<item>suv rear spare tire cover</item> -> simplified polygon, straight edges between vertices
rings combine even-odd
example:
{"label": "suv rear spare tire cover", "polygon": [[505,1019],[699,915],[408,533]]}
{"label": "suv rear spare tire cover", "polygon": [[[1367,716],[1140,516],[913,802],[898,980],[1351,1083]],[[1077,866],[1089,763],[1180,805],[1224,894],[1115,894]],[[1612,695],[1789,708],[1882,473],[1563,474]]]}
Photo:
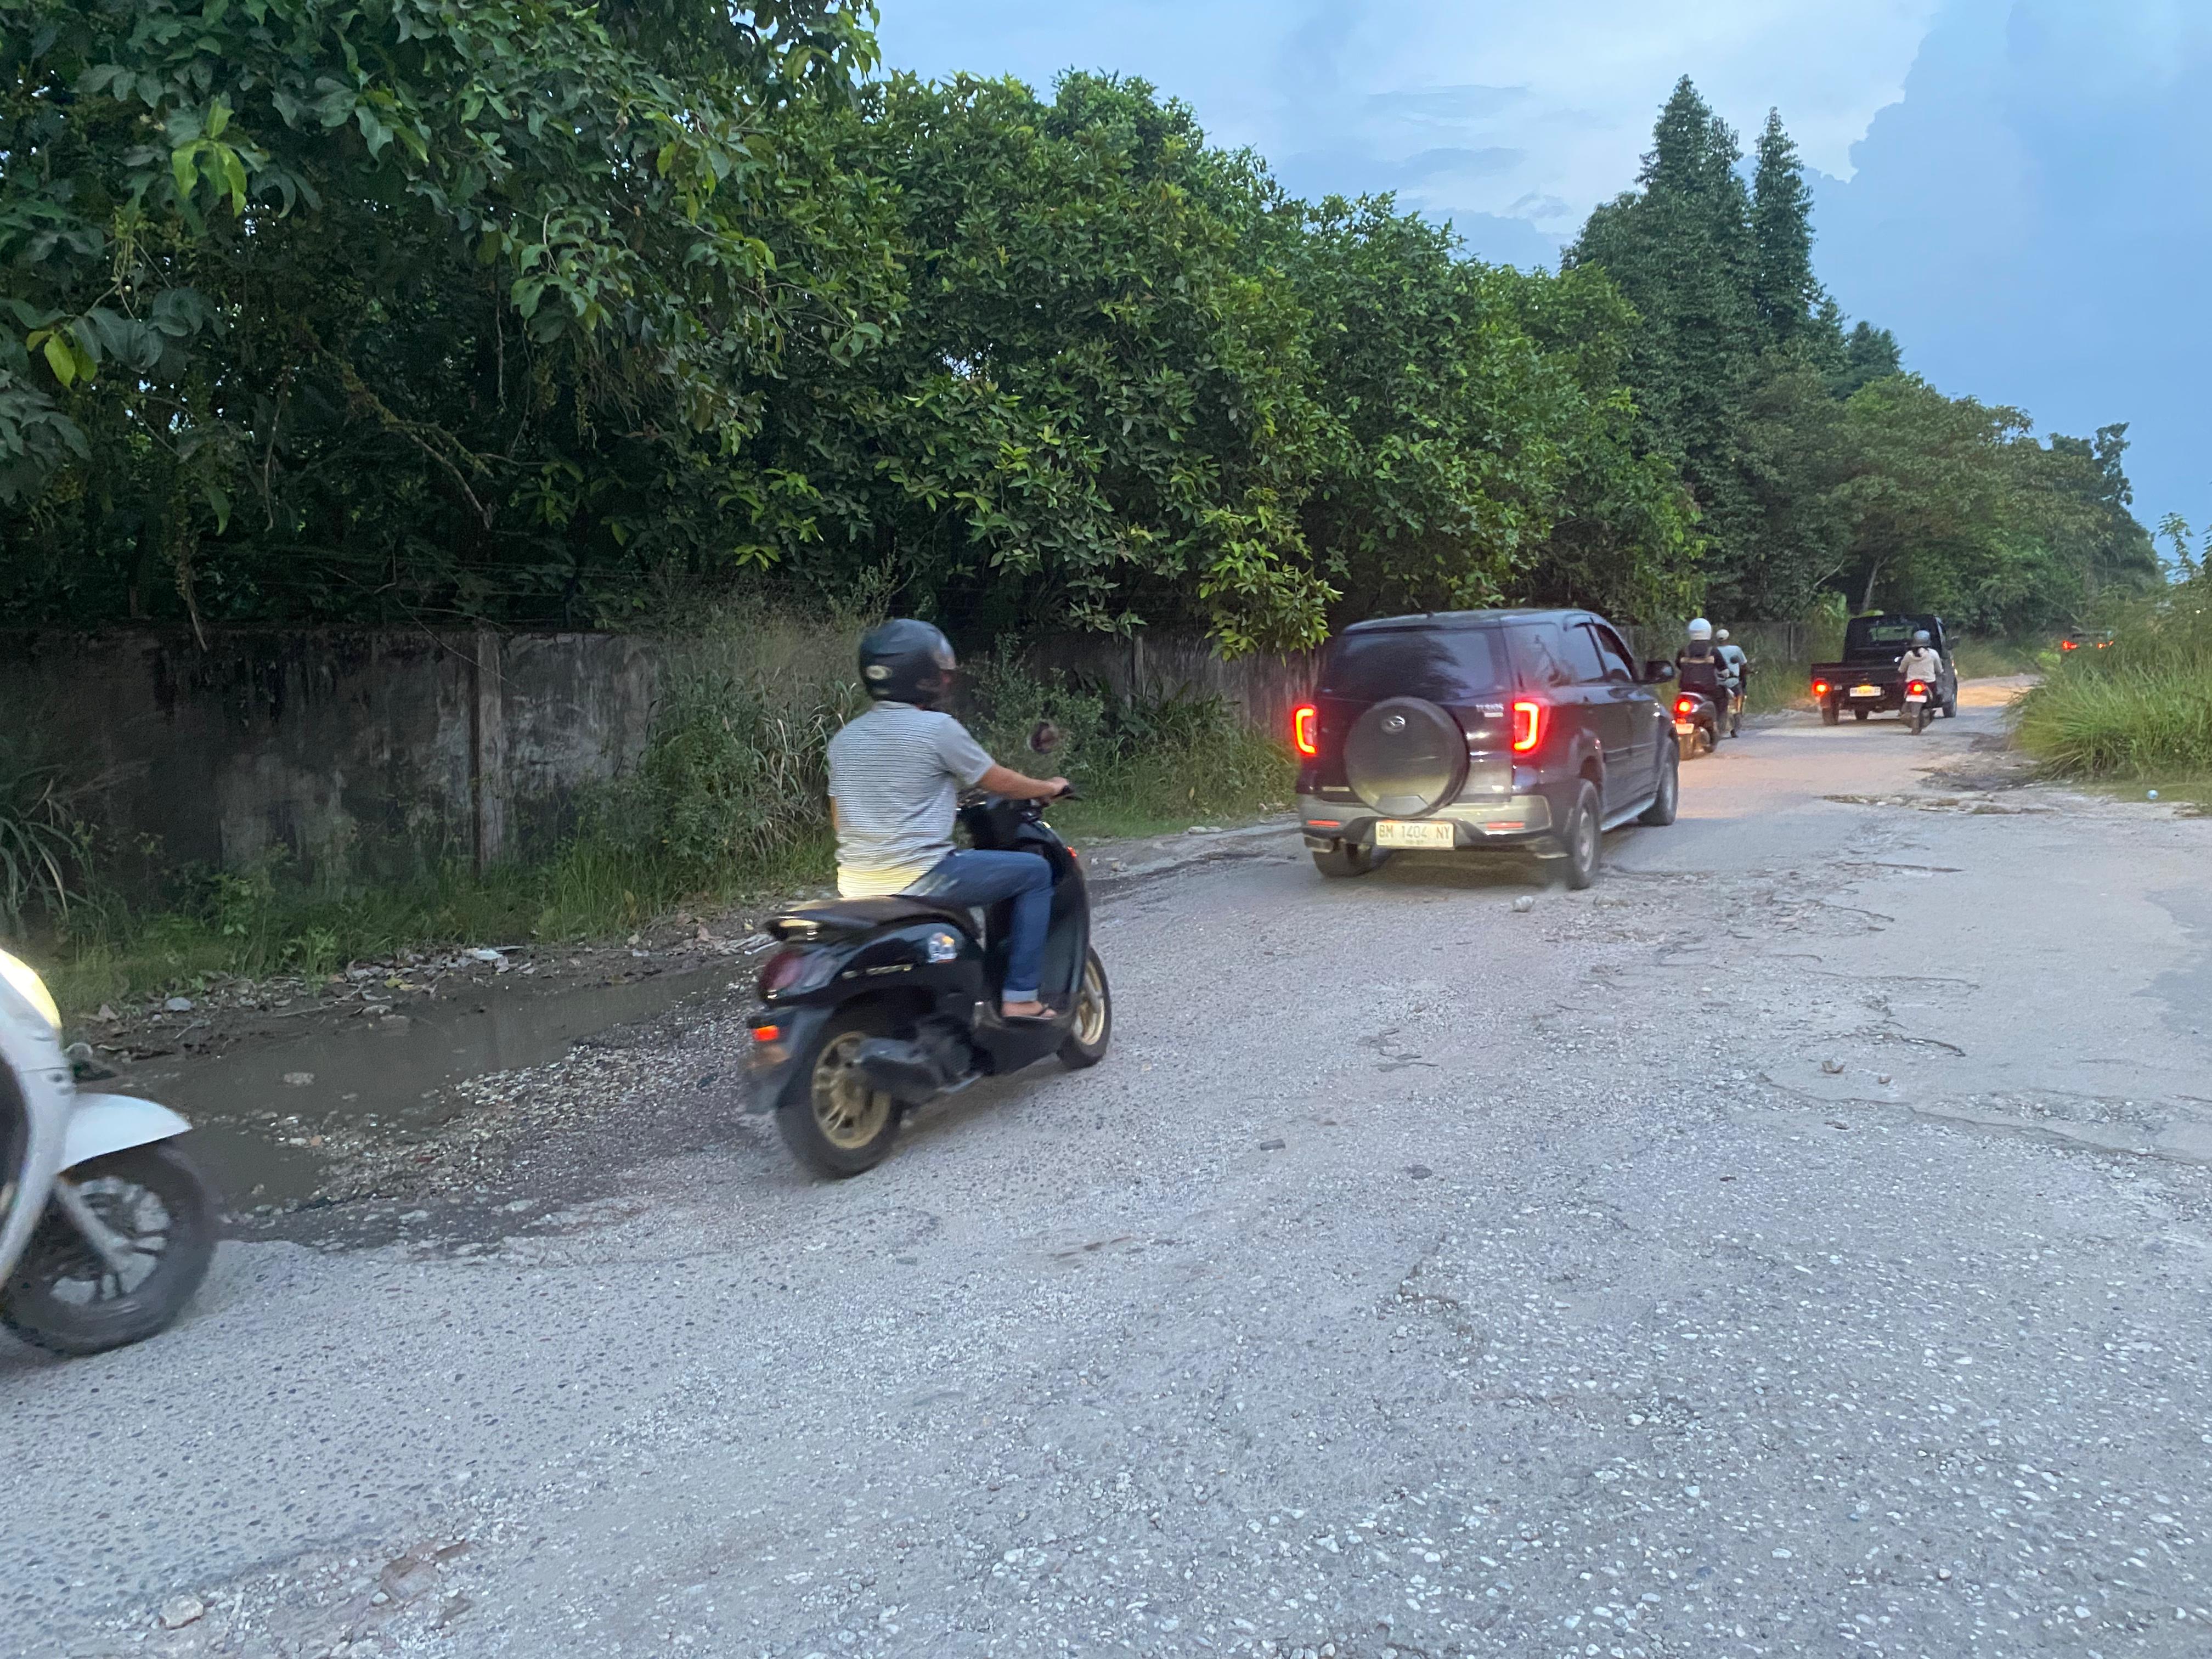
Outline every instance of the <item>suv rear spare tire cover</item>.
{"label": "suv rear spare tire cover", "polygon": [[1412,817],[1427,814],[1459,794],[1469,768],[1466,738],[1454,716],[1435,704],[1413,697],[1395,697],[1374,704],[1357,718],[1346,738],[1343,751],[1347,782],[1366,805],[1388,817]]}

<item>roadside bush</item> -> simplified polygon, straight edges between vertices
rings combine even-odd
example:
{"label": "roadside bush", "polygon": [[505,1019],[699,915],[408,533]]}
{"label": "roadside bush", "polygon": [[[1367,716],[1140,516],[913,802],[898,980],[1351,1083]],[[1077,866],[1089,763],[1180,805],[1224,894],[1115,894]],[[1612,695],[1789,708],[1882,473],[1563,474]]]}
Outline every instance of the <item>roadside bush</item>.
{"label": "roadside bush", "polygon": [[64,787],[59,769],[35,763],[10,749],[0,749],[0,933],[19,938],[33,914],[55,921],[64,920],[72,904],[82,901],[87,840]]}
{"label": "roadside bush", "polygon": [[[1227,700],[1182,689],[1158,696],[1126,697],[1068,675],[1040,671],[1013,653],[1001,652],[972,665],[966,676],[966,719],[980,741],[1006,764],[1036,774],[1066,775],[1078,784],[1085,798],[1054,809],[1054,822],[1064,833],[1079,836],[1141,836],[1188,823],[1192,819],[1249,816],[1288,804],[1296,769],[1285,746],[1249,729]],[[1040,719],[1059,725],[1064,741],[1048,760],[1032,756],[1025,745]]]}
{"label": "roadside bush", "polygon": [[2106,650],[2078,652],[2059,660],[2044,681],[2023,699],[2019,714],[2019,741],[2054,775],[2088,778],[2187,778],[2212,774],[2212,577],[2200,571],[2173,587],[2162,603],[2125,611],[2115,619],[2114,642]]}

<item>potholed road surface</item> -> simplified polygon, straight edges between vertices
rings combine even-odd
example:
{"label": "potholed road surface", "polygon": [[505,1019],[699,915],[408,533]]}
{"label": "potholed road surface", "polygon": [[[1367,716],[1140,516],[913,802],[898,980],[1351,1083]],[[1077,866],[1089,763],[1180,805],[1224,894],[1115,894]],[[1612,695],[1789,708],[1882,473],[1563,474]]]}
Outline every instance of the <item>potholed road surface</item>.
{"label": "potholed road surface", "polygon": [[20,1654],[874,1655],[2203,1656],[2212,1643],[2212,824],[2145,805],[1993,785],[1999,686],[1919,739],[1894,725],[1770,724],[1686,769],[1680,822],[1613,836],[1601,884],[1576,896],[1538,886],[1532,866],[1470,870],[1405,858],[1364,881],[1323,882],[1290,837],[1115,890],[1099,924],[1118,999],[1115,1053],[1086,1075],[1042,1070],[929,1110],[886,1167],[837,1187],[802,1180],[766,1125],[732,1114],[733,1017],[611,1057],[587,1170],[536,1204],[495,1180],[386,1231],[232,1246],[183,1326],[140,1349],[63,1365],[0,1347],[7,1500],[0,1508],[0,1650]]}

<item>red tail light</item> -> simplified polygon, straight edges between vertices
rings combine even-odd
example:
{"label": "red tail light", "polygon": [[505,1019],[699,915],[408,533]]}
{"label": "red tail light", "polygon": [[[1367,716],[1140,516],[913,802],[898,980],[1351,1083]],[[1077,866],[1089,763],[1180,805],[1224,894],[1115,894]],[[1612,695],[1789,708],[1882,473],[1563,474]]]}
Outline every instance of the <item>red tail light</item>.
{"label": "red tail light", "polygon": [[771,956],[761,969],[757,981],[758,994],[765,1000],[793,986],[807,975],[813,952],[798,948],[786,948]]}
{"label": "red tail light", "polygon": [[1518,700],[1512,702],[1511,750],[1516,753],[1526,753],[1534,750],[1539,745],[1544,734],[1547,710],[1544,703],[1533,700]]}
{"label": "red tail light", "polygon": [[1817,697],[1825,696],[1831,689],[1828,683],[1821,681],[1814,681],[1812,687],[1812,694]]}
{"label": "red tail light", "polygon": [[1317,708],[1312,704],[1302,704],[1292,712],[1292,733],[1294,748],[1299,755],[1308,757],[1317,757]]}
{"label": "red tail light", "polygon": [[1925,683],[1915,681],[1909,684],[1907,690],[1907,696],[1928,696],[1929,689]]}
{"label": "red tail light", "polygon": [[1680,716],[1688,716],[1694,713],[1695,704],[1691,699],[1684,698],[1678,700],[1675,705],[1675,713]]}

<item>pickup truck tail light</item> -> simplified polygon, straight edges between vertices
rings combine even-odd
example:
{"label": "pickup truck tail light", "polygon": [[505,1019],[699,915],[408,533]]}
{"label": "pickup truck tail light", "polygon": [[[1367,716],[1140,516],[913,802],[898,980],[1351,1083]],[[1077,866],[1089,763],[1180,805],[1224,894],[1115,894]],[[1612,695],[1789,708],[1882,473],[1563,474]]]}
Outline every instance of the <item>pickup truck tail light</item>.
{"label": "pickup truck tail light", "polygon": [[1825,697],[1832,689],[1827,682],[1815,680],[1812,686],[1812,695],[1816,697]]}
{"label": "pickup truck tail light", "polygon": [[1511,703],[1511,750],[1516,753],[1529,753],[1537,749],[1543,738],[1547,724],[1547,706],[1540,701],[1522,698]]}

